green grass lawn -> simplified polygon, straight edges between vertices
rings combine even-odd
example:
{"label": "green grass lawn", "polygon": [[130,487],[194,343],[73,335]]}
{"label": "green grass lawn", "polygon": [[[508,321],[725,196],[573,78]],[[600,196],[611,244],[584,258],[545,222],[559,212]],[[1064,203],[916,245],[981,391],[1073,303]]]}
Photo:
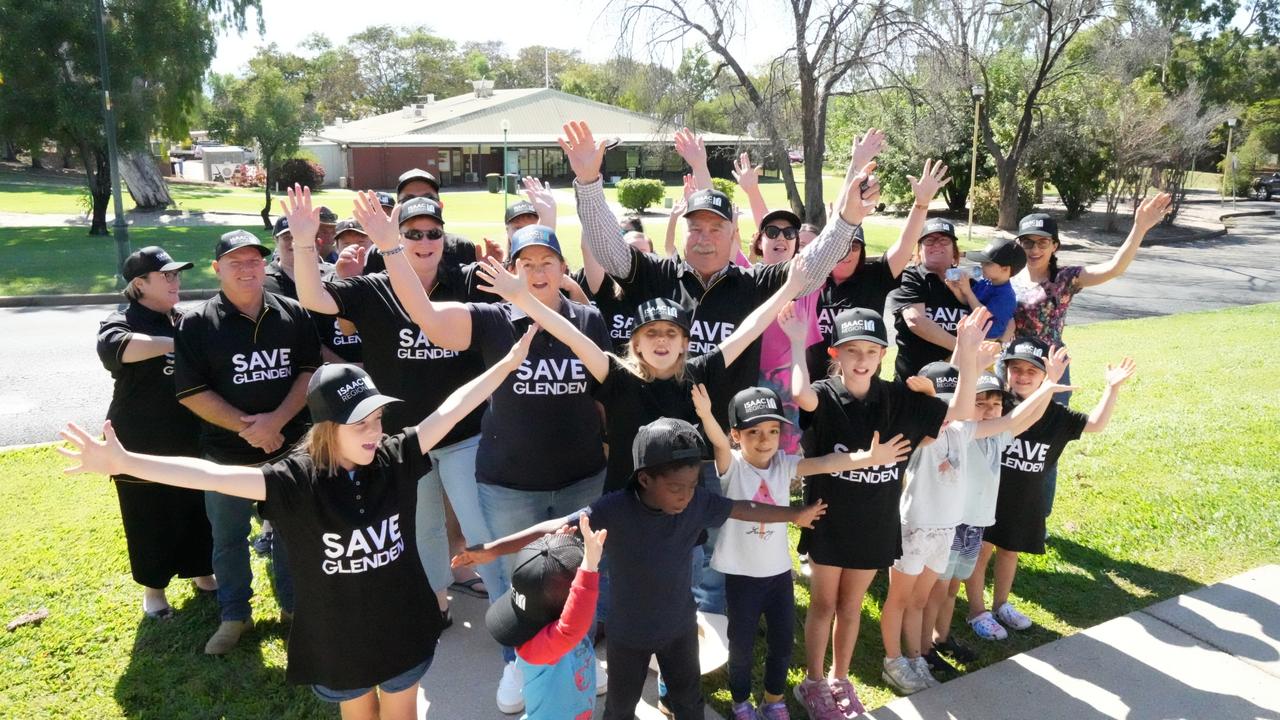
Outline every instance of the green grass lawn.
{"label": "green grass lawn", "polygon": [[[1280,446],[1273,432],[1280,417],[1280,384],[1269,364],[1280,351],[1280,304],[1161,318],[1098,324],[1069,330],[1079,409],[1088,409],[1100,394],[1102,366],[1130,352],[1137,359],[1140,374],[1125,387],[1109,430],[1074,443],[1063,456],[1048,554],[1023,562],[1015,587],[1016,600],[1037,626],[1002,643],[979,644],[958,621],[957,636],[981,649],[982,657],[970,670],[1269,561],[1280,546],[1280,473],[1275,462]],[[8,718],[335,718],[307,691],[283,685],[284,642],[263,560],[255,558],[255,608],[262,621],[252,641],[224,658],[206,658],[200,648],[217,619],[214,601],[194,597],[188,582],[175,582],[169,596],[179,613],[171,623],[140,622],[139,592],[130,579],[116,501],[110,485],[99,478],[61,475],[65,460],[47,446],[0,453],[0,505],[23,510],[0,517],[0,541],[11,550],[0,559],[0,616],[6,620],[43,606],[51,612],[43,624],[0,634],[0,704]],[[867,598],[853,677],[868,708],[893,698],[878,678],[882,652],[877,623],[886,585],[881,577]],[[719,711],[728,709],[723,671],[707,676],[705,687]],[[792,683],[800,680],[803,653],[798,624]],[[809,602],[802,582],[796,589],[800,622]]]}

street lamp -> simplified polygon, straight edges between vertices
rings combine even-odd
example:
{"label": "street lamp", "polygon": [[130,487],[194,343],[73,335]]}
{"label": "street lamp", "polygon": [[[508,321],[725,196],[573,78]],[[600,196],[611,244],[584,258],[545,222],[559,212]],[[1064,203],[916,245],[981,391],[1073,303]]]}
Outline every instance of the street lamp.
{"label": "street lamp", "polygon": [[1229,128],[1229,133],[1226,160],[1228,162],[1230,174],[1230,187],[1234,212],[1236,207],[1236,189],[1234,179],[1236,164],[1231,152],[1234,127],[1237,125],[1238,119],[1233,116],[1226,121]]}
{"label": "street lamp", "polygon": [[974,117],[971,156],[971,171],[970,186],[968,196],[969,213],[968,218],[968,241],[972,244],[972,231],[974,219],[974,193],[976,181],[977,147],[980,111],[981,104],[985,94],[985,89],[982,85],[974,84],[971,89],[974,106]]}
{"label": "street lamp", "polygon": [[96,0],[97,35],[103,102],[104,127],[108,148],[108,162],[114,202],[115,218],[113,225],[117,255],[117,287],[123,287],[124,279],[122,274],[124,263],[130,253],[127,222],[124,216],[117,155],[116,128],[113,108],[109,90],[109,69],[106,44],[105,25],[105,12],[103,0]]}
{"label": "street lamp", "polygon": [[508,172],[507,165],[508,161],[507,146],[508,135],[510,128],[510,122],[505,118],[501,120],[500,125],[503,135],[503,150],[501,168],[502,175],[501,179],[503,188],[503,212],[505,213],[508,202],[507,194],[508,190],[508,180],[507,176]]}

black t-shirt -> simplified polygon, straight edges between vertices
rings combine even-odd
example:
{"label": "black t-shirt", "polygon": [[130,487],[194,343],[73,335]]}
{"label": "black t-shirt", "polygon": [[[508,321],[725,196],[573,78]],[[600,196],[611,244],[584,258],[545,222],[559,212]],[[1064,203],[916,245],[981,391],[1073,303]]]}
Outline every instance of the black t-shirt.
{"label": "black t-shirt", "polygon": [[[477,481],[520,490],[547,491],[563,488],[600,472],[605,466],[601,418],[593,394],[598,383],[569,347],[543,330],[535,337],[525,362],[505,379],[493,396],[483,416],[476,468]],[[480,350],[487,368],[499,362],[524,333],[530,321],[522,311],[508,303],[481,304],[469,304],[472,321],[472,347]],[[596,309],[561,298],[559,312],[603,350],[610,348],[602,317]]]}
{"label": "black t-shirt", "polygon": [[[344,335],[339,327],[335,316],[308,311],[312,318],[321,343],[341,358],[346,363],[361,363],[361,339],[358,333],[348,336]],[[294,279],[288,276],[277,258],[267,265],[264,286],[266,291],[298,301],[298,295]],[[319,263],[321,281],[332,281],[336,276],[334,266],[326,261]]]}
{"label": "black t-shirt", "polygon": [[114,379],[112,399],[107,414],[123,446],[130,451],[167,456],[199,456],[199,420],[176,400],[174,386],[174,353],[169,353],[138,362],[126,363],[121,358],[134,333],[155,337],[175,337],[178,312],[168,316],[132,301],[124,310],[112,313],[101,323],[97,340],[97,352],[102,363]]}
{"label": "black t-shirt", "polygon": [[611,354],[609,373],[594,395],[605,406],[606,434],[610,447],[605,485],[605,492],[621,489],[628,484],[633,472],[632,444],[640,427],[662,417],[683,419],[697,426],[700,422],[692,401],[691,390],[694,384],[705,384],[712,398],[724,395],[722,388],[730,384],[722,354],[718,348],[708,354],[690,359],[686,364],[683,381],[674,378],[644,382]]}
{"label": "black t-shirt", "polygon": [[623,292],[611,276],[605,275],[598,292],[592,292],[584,270],[580,270],[571,275],[592,303],[602,314],[615,353],[622,355],[627,352],[631,334],[635,324],[635,312],[639,303]]}
{"label": "black t-shirt", "polygon": [[955,336],[958,323],[969,314],[971,308],[953,294],[941,277],[926,270],[922,264],[908,267],[902,274],[900,287],[890,294],[888,304],[894,317],[898,353],[895,364],[895,378],[901,380],[913,375],[930,362],[947,360],[952,354],[951,350],[923,339],[909,329],[902,315],[903,309],[914,304],[923,304],[926,316],[950,333]]}
{"label": "black t-shirt", "polygon": [[609,597],[609,636],[627,645],[639,648],[657,648],[693,629],[696,624],[696,606],[691,589],[690,551],[698,544],[705,529],[722,526],[732,512],[733,501],[697,487],[686,510],[674,515],[647,507],[639,498],[634,488],[612,492],[595,501],[588,509],[593,529],[608,529],[609,540],[604,549],[611,585]]}
{"label": "black t-shirt", "polygon": [[818,326],[824,340],[807,348],[808,365],[811,378],[820,378],[828,375],[829,359],[827,351],[834,339],[834,318],[842,311],[854,308],[867,308],[884,315],[886,299],[899,285],[898,277],[894,276],[889,262],[884,257],[866,260],[858,270],[843,282],[837,283],[829,276],[820,290],[817,306]]}
{"label": "black t-shirt", "polygon": [[[314,371],[320,364],[320,345],[310,316],[296,301],[266,292],[257,318],[243,315],[221,292],[183,316],[175,340],[175,395],[179,399],[211,390],[246,415],[274,411],[282,403],[300,374]],[[203,421],[200,439],[201,451],[222,463],[252,465],[268,462],[285,454],[307,429],[309,419],[304,408],[281,429],[286,445],[276,454],[268,454],[250,445],[235,432]]]}
{"label": "black t-shirt", "polygon": [[267,499],[260,505],[262,516],[272,522],[288,552],[289,568],[297,588],[295,618],[289,635],[286,680],[298,684],[317,684],[340,690],[370,687],[408,671],[433,655],[443,623],[417,551],[415,517],[418,479],[430,469],[431,461],[420,449],[415,427],[382,439],[371,464],[357,468],[352,475],[343,471],[320,474],[310,456],[299,452],[263,468]]}
{"label": "black t-shirt", "polygon": [[[441,268],[450,267],[463,267],[477,261],[476,245],[464,237],[446,232],[441,257]],[[371,274],[386,271],[385,259],[381,254],[378,248],[374,246],[367,251],[364,274]]]}
{"label": "black t-shirt", "polygon": [[[484,372],[485,365],[478,350],[452,351],[433,345],[410,318],[393,291],[390,279],[384,272],[328,282],[324,286],[339,307],[339,317],[352,321],[362,330],[364,341],[364,367],[382,392],[404,401],[386,406],[383,422],[384,427],[394,428],[415,425],[435,411],[452,392]],[[440,272],[430,294],[433,301],[466,301],[461,272]],[[479,407],[458,423],[438,445],[445,446],[477,435],[484,408]]]}
{"label": "black t-shirt", "polygon": [[[744,319],[786,283],[790,262],[767,265],[759,264],[745,269],[732,263],[706,290],[694,272],[686,267],[684,261],[643,253],[633,248],[630,277],[617,279],[627,296],[639,303],[658,297],[668,298],[694,307],[688,355],[694,357],[705,354],[727,339]],[[760,340],[756,339],[730,367],[731,384],[726,390],[730,395],[758,383],[760,360]],[[728,406],[713,397],[713,405],[718,419],[724,420]]]}
{"label": "black t-shirt", "polygon": [[1001,548],[1020,552],[1043,553],[1046,504],[1044,478],[1046,469],[1056,464],[1067,444],[1081,436],[1088,422],[1088,415],[1051,402],[1042,417],[1033,425],[1015,438],[1003,451],[995,524],[984,532],[984,538]]}
{"label": "black t-shirt", "polygon": [[[901,519],[898,505],[907,462],[836,473],[808,476],[806,486],[806,504],[822,497],[830,507],[813,529],[801,530],[801,552],[808,552],[815,563],[853,569],[884,569],[901,556]],[[925,437],[936,437],[949,408],[945,402],[911,390],[903,383],[872,379],[869,392],[862,401],[850,394],[839,377],[830,377],[812,384],[819,403],[814,412],[801,412],[800,421],[805,431],[806,454],[816,457],[834,452],[854,452],[868,449],[875,431],[884,442],[900,433],[915,446]]]}

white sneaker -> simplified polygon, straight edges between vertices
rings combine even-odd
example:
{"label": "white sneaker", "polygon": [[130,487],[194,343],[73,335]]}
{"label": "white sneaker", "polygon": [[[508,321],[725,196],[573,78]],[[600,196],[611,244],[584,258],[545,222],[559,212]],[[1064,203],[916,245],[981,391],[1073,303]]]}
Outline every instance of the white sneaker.
{"label": "white sneaker", "polygon": [[525,706],[523,695],[523,673],[514,661],[506,664],[496,692],[496,701],[499,711],[505,714],[514,714],[522,712]]}
{"label": "white sneaker", "polygon": [[1002,624],[1017,630],[1025,630],[1030,628],[1033,624],[1031,620],[1019,611],[1008,601],[995,610],[995,615]]}
{"label": "white sneaker", "polygon": [[596,696],[605,694],[607,692],[608,678],[607,672],[603,664],[598,659],[596,662]]}
{"label": "white sneaker", "polygon": [[920,656],[910,659],[910,664],[917,675],[928,688],[936,687],[941,684],[933,674],[924,657]]}
{"label": "white sneaker", "polygon": [[919,677],[913,668],[911,662],[904,657],[900,656],[896,658],[885,658],[883,664],[882,677],[891,688],[903,695],[909,695],[924,690],[927,686],[923,678]]}

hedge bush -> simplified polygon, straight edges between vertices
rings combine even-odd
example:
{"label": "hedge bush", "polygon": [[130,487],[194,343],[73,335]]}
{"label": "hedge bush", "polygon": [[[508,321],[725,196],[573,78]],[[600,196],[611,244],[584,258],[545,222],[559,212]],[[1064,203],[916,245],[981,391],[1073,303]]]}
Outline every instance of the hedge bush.
{"label": "hedge bush", "polygon": [[[977,184],[975,188],[971,200],[974,210],[974,223],[985,225],[996,225],[999,215],[1000,193],[1000,187],[998,178],[992,177]],[[1018,216],[1021,217],[1030,213],[1034,210],[1035,202],[1035,191],[1034,182],[1029,179],[1020,179],[1018,191]]]}
{"label": "hedge bush", "polygon": [[737,184],[732,180],[723,178],[712,178],[713,188],[725,194],[732,203],[734,200]]}
{"label": "hedge bush", "polygon": [[624,207],[637,212],[643,212],[647,207],[660,203],[665,194],[665,187],[661,181],[654,179],[635,179],[630,178],[620,180],[617,184],[617,190],[618,202]]}
{"label": "hedge bush", "polygon": [[317,162],[303,158],[295,157],[283,162],[276,174],[277,184],[278,189],[291,187],[296,183],[315,191],[322,186],[325,176],[325,169]]}

